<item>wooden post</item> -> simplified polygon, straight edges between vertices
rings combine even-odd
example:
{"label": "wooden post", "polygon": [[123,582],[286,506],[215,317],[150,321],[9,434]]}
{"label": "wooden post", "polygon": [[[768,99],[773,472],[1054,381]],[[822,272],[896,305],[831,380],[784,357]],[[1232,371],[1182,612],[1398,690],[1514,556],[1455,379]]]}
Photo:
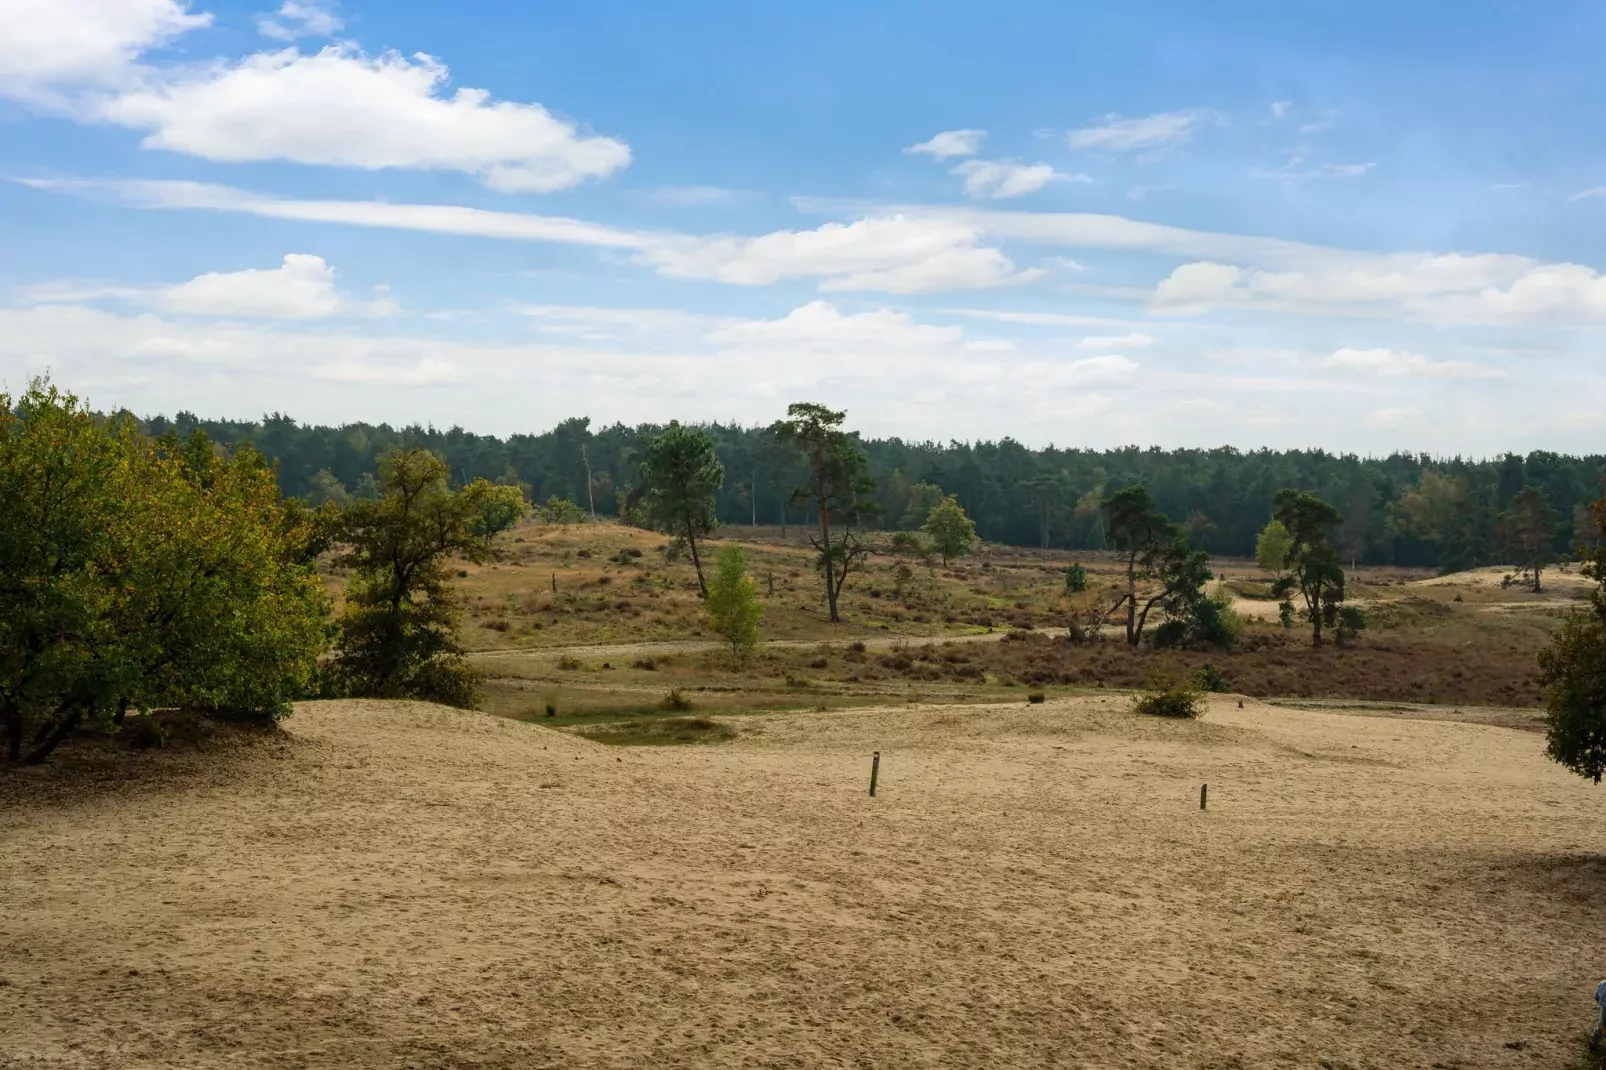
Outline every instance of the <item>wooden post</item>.
{"label": "wooden post", "polygon": [[879,750],[873,753],[869,790],[869,795],[873,798],[876,794],[879,766]]}
{"label": "wooden post", "polygon": [[1200,797],[1200,811],[1207,810],[1207,800],[1208,784],[1201,784]]}
{"label": "wooden post", "polygon": [[551,588],[553,593],[557,593],[557,587],[556,583],[555,572],[551,573]]}

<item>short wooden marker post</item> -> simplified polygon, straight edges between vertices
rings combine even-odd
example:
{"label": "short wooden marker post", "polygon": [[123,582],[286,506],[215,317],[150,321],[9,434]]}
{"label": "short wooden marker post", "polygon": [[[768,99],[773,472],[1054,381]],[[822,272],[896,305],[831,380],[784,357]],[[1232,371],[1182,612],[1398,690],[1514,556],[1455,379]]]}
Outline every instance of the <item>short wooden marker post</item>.
{"label": "short wooden marker post", "polygon": [[1207,802],[1208,784],[1201,784],[1200,797],[1200,811],[1207,810]]}
{"label": "short wooden marker post", "polygon": [[876,794],[879,766],[879,751],[873,752],[869,789],[869,795],[873,798]]}

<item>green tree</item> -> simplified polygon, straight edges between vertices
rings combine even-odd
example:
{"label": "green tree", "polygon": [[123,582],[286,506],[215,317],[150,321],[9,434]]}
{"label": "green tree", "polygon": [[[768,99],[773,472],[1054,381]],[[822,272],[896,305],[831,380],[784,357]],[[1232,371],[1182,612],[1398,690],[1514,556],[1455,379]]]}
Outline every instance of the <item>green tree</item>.
{"label": "green tree", "polygon": [[1140,637],[1144,621],[1153,607],[1158,607],[1167,619],[1154,633],[1155,646],[1212,646],[1230,651],[1241,623],[1230,607],[1230,598],[1222,591],[1213,596],[1207,593],[1206,586],[1213,578],[1208,551],[1191,548],[1185,533],[1174,531],[1172,537],[1161,544],[1145,568],[1158,583],[1158,590],[1148,596],[1139,618],[1138,631]]}
{"label": "green tree", "polygon": [[818,563],[825,582],[830,621],[839,622],[839,595],[852,569],[866,559],[870,551],[858,529],[866,519],[880,510],[873,498],[876,482],[867,474],[868,460],[842,428],[846,414],[815,403],[792,403],[788,408],[788,418],[781,426],[781,432],[803,456],[810,472],[808,482],[793,489],[792,500],[811,502],[819,522],[819,536],[809,540],[819,553]]}
{"label": "green tree", "polygon": [[976,539],[975,523],[970,520],[954,495],[949,495],[931,509],[922,525],[922,529],[931,539],[942,560],[943,566],[947,567],[953,557],[969,555]]}
{"label": "green tree", "polygon": [[1258,566],[1263,570],[1279,577],[1285,570],[1292,539],[1286,527],[1278,519],[1271,519],[1257,536],[1255,547],[1255,555]]}
{"label": "green tree", "polygon": [[1571,611],[1539,659],[1541,678],[1547,689],[1547,753],[1553,760],[1599,784],[1606,773],[1606,542],[1597,541],[1606,537],[1606,497],[1592,504],[1591,513],[1597,540],[1588,550],[1582,572],[1597,583],[1588,611]]}
{"label": "green tree", "polygon": [[730,645],[734,661],[740,666],[748,660],[761,638],[759,627],[764,609],[757,596],[755,583],[749,573],[746,554],[739,546],[731,545],[721,549],[716,558],[714,579],[704,600],[711,627]]}
{"label": "green tree", "polygon": [[471,522],[470,529],[472,534],[483,541],[487,548],[491,546],[496,536],[517,526],[529,512],[523,493],[517,485],[494,484],[480,477],[470,484],[469,495],[476,504],[476,513]]}
{"label": "green tree", "polygon": [[485,543],[472,529],[481,507],[475,485],[453,492],[444,460],[421,447],[405,447],[387,453],[380,466],[382,493],[378,500],[352,503],[344,516],[342,537],[347,546],[338,562],[353,570],[339,633],[339,655],[331,672],[340,690],[353,695],[420,698],[471,708],[477,701],[478,677],[465,662],[455,634],[460,612],[449,583],[448,557],[455,555],[470,561],[484,561],[489,554]]}
{"label": "green tree", "polygon": [[1102,505],[1107,537],[1122,563],[1127,579],[1127,589],[1104,616],[1126,607],[1126,642],[1134,646],[1139,645],[1149,609],[1164,595],[1164,588],[1150,595],[1140,609],[1139,581],[1153,579],[1163,556],[1179,536],[1164,515],[1157,510],[1146,487],[1137,485],[1125,488],[1105,500]]}
{"label": "green tree", "polygon": [[712,440],[705,431],[672,423],[666,431],[652,440],[646,450],[643,471],[649,490],[649,511],[656,527],[685,541],[692,556],[701,594],[706,599],[708,592],[697,545],[697,537],[709,534],[717,527],[716,502],[725,475]]}
{"label": "green tree", "polygon": [[1507,508],[1500,516],[1505,550],[1519,567],[1514,576],[1507,577],[1507,582],[1521,582],[1535,593],[1541,593],[1541,572],[1555,560],[1553,547],[1559,523],[1559,515],[1543,491],[1535,487],[1527,487],[1513,496]]}
{"label": "green tree", "polygon": [[319,514],[283,502],[271,467],[248,445],[222,456],[198,430],[182,442],[171,432],[157,443],[141,435],[131,418],[96,418],[73,396],[37,380],[17,402],[0,394],[0,712],[8,761],[40,762],[85,722],[115,723],[129,707],[184,706],[278,716],[307,688],[326,639],[327,606],[311,563]]}
{"label": "green tree", "polygon": [[900,527],[905,530],[919,530],[933,510],[946,499],[941,487],[934,483],[918,482],[910,487],[908,505],[903,514]]}
{"label": "green tree", "polygon": [[344,506],[350,497],[349,492],[336,476],[327,469],[322,469],[315,474],[312,481],[312,489],[308,494],[306,499],[309,505],[316,506],[328,503],[338,506]]}
{"label": "green tree", "polygon": [[1074,563],[1067,568],[1065,575],[1065,591],[1069,594],[1075,594],[1085,592],[1089,585],[1089,576],[1085,567],[1079,563]]}
{"label": "green tree", "polygon": [[[1288,574],[1274,583],[1273,592],[1282,599],[1286,614],[1293,611],[1293,594],[1298,593],[1303,601],[1305,618],[1312,625],[1312,646],[1323,646],[1323,627],[1338,623],[1340,607],[1345,598],[1345,576],[1338,550],[1332,545],[1331,533],[1342,517],[1334,507],[1309,492],[1285,488],[1275,496],[1274,517],[1287,530],[1290,540],[1284,561]],[[1355,618],[1351,613],[1346,618],[1354,628]]]}

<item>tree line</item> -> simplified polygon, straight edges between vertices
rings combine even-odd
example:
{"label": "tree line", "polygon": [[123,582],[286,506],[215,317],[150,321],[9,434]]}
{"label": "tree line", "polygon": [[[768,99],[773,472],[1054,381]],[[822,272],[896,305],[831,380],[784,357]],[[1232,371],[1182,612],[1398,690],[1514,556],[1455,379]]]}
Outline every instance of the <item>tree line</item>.
{"label": "tree line", "polygon": [[[130,711],[182,706],[214,715],[278,719],[297,698],[355,696],[428,699],[468,708],[478,703],[478,680],[457,642],[459,611],[448,563],[489,558],[496,538],[530,511],[527,486],[479,477],[454,481],[449,459],[418,443],[398,442],[380,455],[369,486],[312,504],[285,493],[272,463],[246,436],[225,448],[198,426],[147,428],[126,414],[102,417],[45,381],[35,381],[19,399],[0,394],[0,723],[7,762],[40,762],[85,724],[116,728]],[[812,514],[811,535],[830,621],[838,621],[845,582],[874,555],[952,558],[969,552],[979,530],[958,497],[929,482],[912,488],[902,523],[922,532],[874,533],[886,509],[866,444],[845,429],[846,413],[797,402],[765,434],[799,466],[785,503]],[[1119,556],[1126,583],[1115,603],[1099,602],[1080,566],[1066,571],[1066,593],[1083,595],[1066,638],[1096,642],[1111,617],[1124,612],[1126,642],[1138,646],[1155,611],[1152,645],[1232,648],[1240,625],[1220,587],[1211,592],[1210,551],[1194,544],[1205,532],[1167,516],[1146,484],[1135,482],[1095,505],[1101,542]],[[626,519],[665,531],[690,551],[708,619],[740,662],[753,652],[763,611],[740,547],[723,547],[710,584],[696,543],[719,526],[717,503],[729,481],[713,429],[673,425],[636,443],[639,459],[617,501]],[[1589,536],[1575,546],[1597,588],[1589,611],[1571,613],[1539,663],[1548,691],[1550,756],[1598,783],[1606,769],[1606,497],[1584,510]],[[1253,543],[1257,558],[1273,576],[1285,626],[1303,617],[1318,648],[1328,632],[1343,646],[1364,627],[1364,616],[1346,603],[1342,511],[1311,491],[1284,486]],[[1498,516],[1528,547],[1513,578],[1540,588],[1554,510],[1542,488],[1520,488]],[[335,616],[315,565],[326,556],[349,571],[344,608]],[[587,512],[595,508],[595,475],[588,478]],[[565,516],[588,518],[571,502]]]}
{"label": "tree line", "polygon": [[[980,538],[1010,545],[1082,549],[1112,549],[1102,504],[1127,487],[1144,485],[1159,508],[1187,529],[1194,547],[1219,556],[1250,556],[1282,489],[1304,490],[1332,504],[1344,517],[1333,538],[1345,562],[1435,567],[1448,571],[1511,561],[1535,541],[1556,557],[1596,539],[1588,510],[1606,473],[1606,455],[1572,456],[1543,451],[1479,459],[1398,453],[1375,458],[1313,450],[1159,449],[1029,449],[1013,440],[941,443],[867,438],[848,432],[864,459],[864,476],[874,480],[874,527],[892,530],[917,528],[934,501],[952,494],[973,520]],[[524,487],[533,501],[569,504],[588,515],[623,516],[647,492],[638,475],[649,444],[667,428],[649,424],[593,429],[588,418],[568,419],[542,434],[480,435],[462,429],[354,423],[337,427],[301,425],[279,413],[255,422],[209,421],[181,411],[176,418],[152,417],[141,423],[148,434],[202,432],[230,447],[247,443],[277,464],[282,490],[311,504],[374,496],[380,458],[398,446],[418,445],[444,459],[451,482],[464,486],[476,479]],[[791,494],[809,468],[804,450],[786,436],[783,419],[767,426],[702,425],[727,476],[714,498],[712,518],[723,524],[814,525],[819,503]],[[1514,510],[1524,492],[1534,497],[1520,518]]]}

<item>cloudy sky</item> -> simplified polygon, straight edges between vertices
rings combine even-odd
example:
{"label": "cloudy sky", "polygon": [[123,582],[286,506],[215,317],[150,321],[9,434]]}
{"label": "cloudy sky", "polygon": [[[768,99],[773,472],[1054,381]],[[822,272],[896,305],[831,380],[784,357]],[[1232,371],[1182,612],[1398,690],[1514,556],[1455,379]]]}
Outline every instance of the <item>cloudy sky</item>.
{"label": "cloudy sky", "polygon": [[13,391],[42,371],[101,406],[246,418],[277,409],[306,421],[420,421],[497,433],[540,430],[562,418],[772,420],[798,398],[837,404],[864,431],[923,439],[1014,437],[1031,445],[1266,445],[1487,454],[1532,448],[1600,452],[1606,444],[1606,86],[1598,74],[1606,5],[1562,0],[1525,8],[1503,3],[961,3],[945,0],[548,4],[283,0],[282,7],[202,0],[0,0],[0,384]]}

